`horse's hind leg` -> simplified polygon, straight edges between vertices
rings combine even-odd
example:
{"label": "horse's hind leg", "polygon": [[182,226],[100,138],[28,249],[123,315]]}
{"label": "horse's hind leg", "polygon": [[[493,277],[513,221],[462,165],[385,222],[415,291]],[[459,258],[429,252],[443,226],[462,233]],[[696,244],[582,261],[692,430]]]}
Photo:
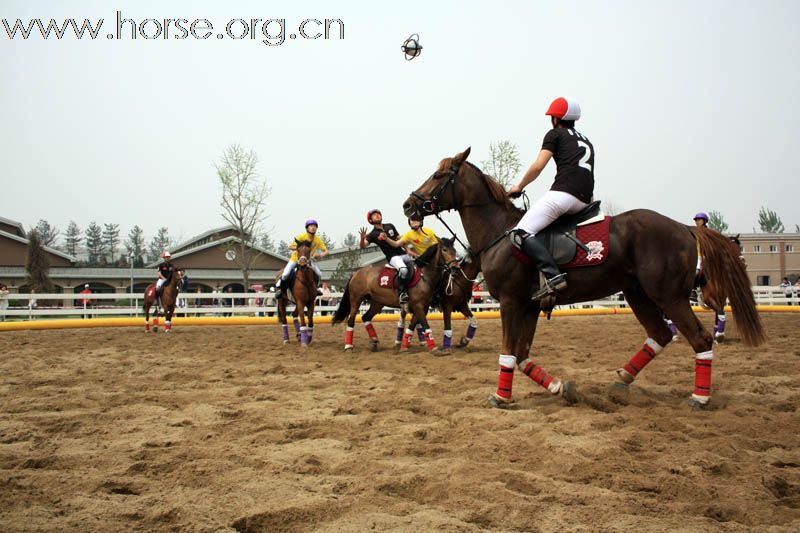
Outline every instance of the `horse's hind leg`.
{"label": "horse's hind leg", "polygon": [[625,385],[632,383],[645,366],[654,359],[673,338],[673,333],[665,320],[664,313],[647,295],[640,286],[635,288],[623,291],[626,299],[636,317],[645,329],[648,337],[640,350],[621,368],[616,371],[619,382]]}
{"label": "horse's hind leg", "polygon": [[289,332],[287,323],[286,308],[286,301],[282,298],[278,300],[277,309],[278,316],[281,323],[282,333],[282,338],[283,344],[288,344],[290,340],[289,337]]}
{"label": "horse's hind leg", "polygon": [[355,322],[362,299],[361,295],[358,297],[353,293],[350,300],[350,312],[348,316],[345,337],[345,342],[344,351],[351,351],[354,346],[354,332]]}
{"label": "horse's hind leg", "polygon": [[150,314],[150,307],[149,303],[144,305],[145,319],[145,332],[150,332],[150,326],[149,322]]}
{"label": "horse's hind leg", "polygon": [[374,316],[384,307],[384,306],[373,301],[367,311],[362,316],[362,321],[370,339],[370,347],[372,352],[378,351],[378,344],[379,342],[377,333],[371,321]]}
{"label": "horse's hind leg", "polygon": [[689,402],[690,407],[697,409],[705,408],[710,400],[711,388],[711,370],[713,358],[713,337],[703,326],[692,310],[688,301],[680,301],[676,303],[664,304],[664,310],[672,319],[680,331],[691,345],[695,352],[695,380],[694,391]]}
{"label": "horse's hind leg", "polygon": [[407,313],[405,309],[401,307],[400,314],[400,318],[397,324],[397,330],[395,340],[395,347],[399,348],[402,342],[406,321],[406,317]]}
{"label": "horse's hind leg", "polygon": [[296,335],[297,340],[300,341],[300,326],[301,328],[300,320],[298,314],[302,310],[298,311],[298,305],[296,305],[292,313],[294,329],[295,329]]}
{"label": "horse's hind leg", "polygon": [[469,308],[468,304],[464,304],[459,310],[469,321],[466,333],[460,340],[457,347],[462,348],[466,348],[473,339],[477,329],[478,323],[472,312]]}

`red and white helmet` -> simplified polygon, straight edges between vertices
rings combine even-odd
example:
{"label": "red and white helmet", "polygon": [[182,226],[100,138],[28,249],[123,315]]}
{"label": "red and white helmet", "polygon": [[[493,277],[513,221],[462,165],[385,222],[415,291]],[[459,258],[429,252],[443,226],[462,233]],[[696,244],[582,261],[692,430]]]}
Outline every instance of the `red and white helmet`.
{"label": "red and white helmet", "polygon": [[164,251],[161,256],[162,258],[167,259],[171,258],[171,255],[169,251]]}
{"label": "red and white helmet", "polygon": [[382,215],[381,211],[378,209],[370,209],[367,214],[367,219],[370,224],[372,222],[371,218],[373,214],[377,213]]}
{"label": "red and white helmet", "polygon": [[562,120],[571,120],[575,121],[579,119],[581,115],[581,109],[579,103],[574,99],[566,97],[557,97],[550,105],[546,113],[546,115],[552,116]]}

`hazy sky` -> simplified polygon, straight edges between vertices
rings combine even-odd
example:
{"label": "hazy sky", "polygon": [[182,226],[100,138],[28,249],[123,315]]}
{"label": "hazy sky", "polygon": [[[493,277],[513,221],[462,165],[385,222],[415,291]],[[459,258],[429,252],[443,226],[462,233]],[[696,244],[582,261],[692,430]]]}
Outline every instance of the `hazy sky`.
{"label": "hazy sky", "polygon": [[[161,224],[184,239],[223,223],[219,208],[220,188],[213,165],[227,145],[236,142],[258,152],[260,173],[271,187],[266,225],[276,242],[301,231],[304,219],[314,216],[337,242],[364,224],[367,209],[381,207],[387,220],[405,228],[401,204],[443,158],[472,145],[473,163],[486,158],[490,141],[507,139],[518,145],[525,168],[533,159],[550,124],[543,114],[552,99],[563,94],[577,98],[584,111],[578,127],[596,147],[596,196],[621,209],[647,207],[689,224],[696,210],[722,211],[733,231],[752,232],[760,205],[776,210],[790,232],[800,221],[797,188],[800,175],[798,94],[800,90],[800,1],[675,1],[651,2],[535,1],[494,1],[434,2],[71,2],[2,1],[0,18],[106,19],[99,39],[9,39],[0,26],[0,180],[0,215],[30,226],[42,217],[62,229],[73,219],[84,229],[90,221],[119,223],[124,234],[136,223],[144,227],[148,240]],[[305,18],[343,20],[345,39],[290,40],[270,48],[257,39],[214,38],[231,18],[285,18],[287,35]],[[215,25],[211,39],[106,39],[119,9],[127,19],[206,18]],[[415,61],[405,62],[399,46],[412,32],[419,32],[425,52]],[[554,163],[527,191],[534,199],[551,186]]]}

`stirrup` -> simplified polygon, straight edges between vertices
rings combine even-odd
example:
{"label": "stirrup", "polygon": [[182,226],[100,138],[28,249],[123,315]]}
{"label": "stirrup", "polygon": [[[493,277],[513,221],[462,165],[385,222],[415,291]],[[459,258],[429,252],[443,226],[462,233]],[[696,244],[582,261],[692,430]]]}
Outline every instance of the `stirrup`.
{"label": "stirrup", "polygon": [[551,295],[567,286],[566,275],[565,273],[561,273],[549,279],[545,279],[543,284],[531,297],[532,300],[539,300],[546,296]]}

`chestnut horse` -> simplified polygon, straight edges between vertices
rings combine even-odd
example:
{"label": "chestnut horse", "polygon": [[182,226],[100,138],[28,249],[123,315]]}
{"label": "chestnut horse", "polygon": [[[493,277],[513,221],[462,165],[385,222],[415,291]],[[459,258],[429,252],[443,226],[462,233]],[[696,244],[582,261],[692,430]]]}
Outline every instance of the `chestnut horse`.
{"label": "chestnut horse", "polygon": [[177,300],[179,283],[182,283],[185,271],[182,269],[175,269],[171,279],[163,284],[159,302],[156,296],[156,284],[150,284],[145,288],[143,308],[145,315],[145,331],[149,333],[150,329],[149,319],[151,306],[155,305],[155,310],[153,316],[153,331],[157,333],[159,324],[160,308],[163,307],[165,319],[165,333],[169,333],[171,329],[171,320],[175,310]]}
{"label": "chestnut horse", "polygon": [[[331,321],[334,325],[347,319],[347,328],[345,338],[345,351],[352,351],[356,315],[362,302],[369,300],[370,306],[361,317],[370,338],[371,351],[378,351],[378,336],[371,322],[372,318],[385,307],[402,308],[396,290],[391,287],[382,287],[378,281],[384,267],[382,263],[377,266],[365,266],[357,271],[348,282],[338,308]],[[417,324],[421,324],[424,329],[425,339],[428,348],[431,352],[437,348],[426,318],[426,314],[448,262],[455,259],[455,255],[449,256],[441,252],[444,246],[440,243],[425,253],[429,258],[422,268],[422,279],[413,287],[408,290],[409,300],[407,306],[413,317],[410,324],[404,331],[400,344],[401,351],[408,351],[412,334]],[[405,309],[398,324],[398,335],[405,325]],[[452,241],[449,247],[452,251]]]}
{"label": "chestnut horse", "polygon": [[[294,277],[294,282],[290,285],[282,298],[278,299],[277,306],[278,315],[282,325],[283,344],[288,344],[289,338],[286,311],[287,305],[290,301],[290,292],[296,307],[295,314],[299,320],[299,326],[298,339],[302,347],[307,347],[313,341],[313,315],[317,290],[316,280],[310,262],[311,242],[306,240],[302,241],[295,240],[298,259]],[[276,275],[276,281],[281,277],[282,270]],[[286,280],[287,284],[291,278]]]}
{"label": "chestnut horse", "polygon": [[[755,346],[766,340],[745,269],[726,237],[710,229],[691,228],[650,210],[637,209],[615,216],[611,222],[607,260],[598,266],[566,270],[568,285],[557,293],[556,304],[567,304],[598,299],[621,291],[648,336],[642,348],[624,367],[617,370],[617,380],[623,385],[629,385],[646,364],[653,360],[672,339],[672,334],[661,316],[668,315],[695,351],[695,387],[689,403],[694,408],[705,408],[710,400],[713,339],[694,314],[689,303],[689,295],[694,283],[698,244],[707,274],[730,299],[738,328],[746,345]],[[454,157],[442,160],[438,168],[402,205],[406,216],[425,216],[453,209],[458,211],[474,255],[479,258],[489,293],[500,303],[503,336],[498,389],[490,398],[491,405],[501,407],[511,402],[513,373],[516,366],[539,385],[570,402],[579,399],[573,383],[558,380],[528,358],[541,309],[540,301],[530,300],[539,285],[539,273],[515,258],[507,231],[517,224],[523,214],[510,201],[502,186],[467,161],[470,148]]]}

